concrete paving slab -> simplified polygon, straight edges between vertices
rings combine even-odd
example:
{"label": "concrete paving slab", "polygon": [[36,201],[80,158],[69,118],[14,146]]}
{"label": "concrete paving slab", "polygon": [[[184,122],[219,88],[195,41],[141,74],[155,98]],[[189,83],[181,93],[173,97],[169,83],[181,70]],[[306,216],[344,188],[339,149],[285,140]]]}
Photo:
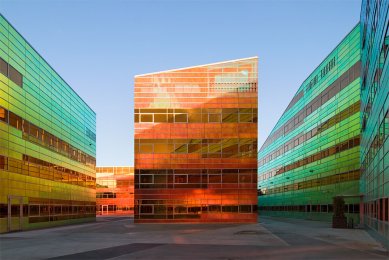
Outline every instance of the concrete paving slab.
{"label": "concrete paving slab", "polygon": [[381,245],[374,240],[363,230],[340,230],[331,228],[329,223],[311,221],[261,217],[259,223],[253,224],[134,224],[132,218],[122,216],[117,218],[111,217],[99,217],[97,222],[93,223],[7,234],[0,235],[0,259],[100,259],[231,259],[259,259],[263,258],[278,259],[389,259],[389,254]]}

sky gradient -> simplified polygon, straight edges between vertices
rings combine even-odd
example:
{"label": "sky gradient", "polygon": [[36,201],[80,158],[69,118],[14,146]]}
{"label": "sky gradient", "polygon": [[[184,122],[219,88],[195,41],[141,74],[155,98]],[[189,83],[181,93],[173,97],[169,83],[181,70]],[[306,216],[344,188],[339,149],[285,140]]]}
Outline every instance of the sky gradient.
{"label": "sky gradient", "polygon": [[258,147],[263,143],[301,84],[329,53],[358,22],[361,2],[357,0],[329,1],[244,1],[240,0],[210,1],[133,1],[105,0],[64,1],[1,0],[0,11],[14,26],[90,106],[97,114],[97,165],[133,165],[133,75],[254,56],[259,56],[259,113],[258,124],[259,134]]}

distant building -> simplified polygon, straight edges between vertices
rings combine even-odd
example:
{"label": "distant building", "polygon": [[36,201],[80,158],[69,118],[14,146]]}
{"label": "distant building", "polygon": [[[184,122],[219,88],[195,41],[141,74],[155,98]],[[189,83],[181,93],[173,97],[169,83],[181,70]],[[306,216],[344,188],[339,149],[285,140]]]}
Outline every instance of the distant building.
{"label": "distant building", "polygon": [[97,214],[101,215],[112,214],[134,214],[134,167],[124,167],[110,166],[108,167],[96,167],[96,206]]}
{"label": "distant building", "polygon": [[96,117],[94,112],[13,27],[4,17],[0,15],[0,233],[6,232],[89,221],[95,221],[95,168],[96,146]]}
{"label": "distant building", "polygon": [[257,57],[216,63],[135,76],[134,98],[135,103],[135,223],[156,222],[257,222],[257,104],[258,100],[257,93],[258,74]]}
{"label": "distant building", "polygon": [[364,194],[364,223],[371,230],[373,235],[386,245],[389,249],[389,137],[389,66],[388,52],[389,48],[389,1],[370,1],[362,0],[361,24],[362,70],[362,94],[361,98],[362,124],[361,155],[362,166],[361,189]]}
{"label": "distant building", "polygon": [[269,136],[261,148],[258,155],[259,166],[258,173],[258,196],[260,215],[282,216],[323,220],[331,220],[333,209],[333,196],[341,196],[345,197],[347,217],[354,218],[354,223],[359,222],[360,202],[359,180],[360,176],[360,36],[360,28],[359,23],[319,65],[302,84]]}

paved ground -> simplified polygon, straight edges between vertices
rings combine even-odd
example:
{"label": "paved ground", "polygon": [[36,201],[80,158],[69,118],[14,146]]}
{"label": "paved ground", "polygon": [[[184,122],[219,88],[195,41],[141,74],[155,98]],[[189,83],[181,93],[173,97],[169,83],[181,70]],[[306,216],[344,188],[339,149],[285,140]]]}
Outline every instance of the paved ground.
{"label": "paved ground", "polygon": [[311,221],[261,217],[259,224],[148,224],[134,225],[133,220],[127,217],[98,217],[98,223],[86,224],[0,235],[0,259],[131,259],[389,259],[389,254],[363,230],[354,229],[350,230],[330,229],[328,223]]}

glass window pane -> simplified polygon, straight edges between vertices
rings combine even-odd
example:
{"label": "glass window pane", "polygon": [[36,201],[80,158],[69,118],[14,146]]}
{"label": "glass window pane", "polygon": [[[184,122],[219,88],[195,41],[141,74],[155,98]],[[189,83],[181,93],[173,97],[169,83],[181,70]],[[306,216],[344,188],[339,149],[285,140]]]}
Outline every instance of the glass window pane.
{"label": "glass window pane", "polygon": [[8,77],[8,63],[6,62],[1,58],[0,59],[0,73],[1,73],[6,76]]}
{"label": "glass window pane", "polygon": [[22,87],[22,74],[17,71],[16,69],[11,66],[9,66],[9,78],[16,84],[21,87]]}
{"label": "glass window pane", "polygon": [[153,115],[151,114],[142,114],[141,117],[141,122],[153,122]]}

